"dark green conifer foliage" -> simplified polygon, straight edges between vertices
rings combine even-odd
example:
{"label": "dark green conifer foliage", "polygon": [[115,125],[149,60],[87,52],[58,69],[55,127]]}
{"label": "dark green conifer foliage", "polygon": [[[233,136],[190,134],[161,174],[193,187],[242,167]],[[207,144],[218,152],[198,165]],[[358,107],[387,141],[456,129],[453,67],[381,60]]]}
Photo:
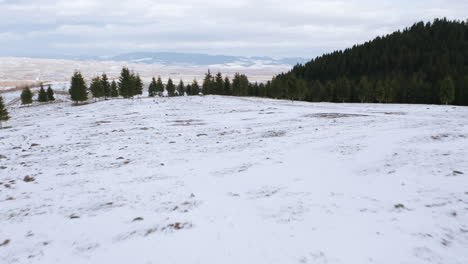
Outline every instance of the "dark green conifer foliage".
{"label": "dark green conifer foliage", "polygon": [[102,80],[101,79],[98,75],[97,77],[93,78],[90,85],[90,90],[92,94],[92,96],[96,99],[98,99],[105,96],[105,92]]}
{"label": "dark green conifer foliage", "polygon": [[163,96],[164,90],[164,85],[162,81],[160,76],[159,75],[156,83],[156,91],[157,95],[162,96]]}
{"label": "dark green conifer foliage", "polygon": [[351,90],[351,84],[349,80],[346,76],[342,76],[344,77],[340,77],[336,82],[335,89],[336,98],[338,102],[349,102],[350,98]]}
{"label": "dark green conifer foliage", "polygon": [[149,97],[153,97],[157,95],[157,91],[156,88],[157,86],[156,79],[153,77],[151,82],[148,88],[148,95]]}
{"label": "dark green conifer foliage", "polygon": [[357,95],[359,102],[363,103],[365,102],[369,102],[371,96],[370,95],[371,89],[371,85],[367,77],[368,76],[362,76],[357,86]]}
{"label": "dark green conifer foliage", "polygon": [[47,94],[45,90],[44,89],[43,85],[41,83],[40,89],[38,95],[38,102],[47,102],[48,100]]}
{"label": "dark green conifer foliage", "polygon": [[46,92],[47,94],[48,101],[55,101],[54,92],[52,88],[51,89],[51,85],[48,85],[48,88]]}
{"label": "dark green conifer foliage", "polygon": [[119,96],[117,84],[114,79],[111,83],[110,88],[110,96],[113,97],[117,97]]}
{"label": "dark green conifer foliage", "polygon": [[177,87],[177,92],[179,96],[184,96],[185,94],[185,86],[183,80],[180,80],[180,81]]}
{"label": "dark green conifer foliage", "polygon": [[108,97],[111,97],[111,84],[108,79],[107,75],[104,72],[101,77],[101,79],[102,85],[104,89],[104,96],[107,100]]}
{"label": "dark green conifer foliage", "polygon": [[208,71],[205,75],[205,77],[202,86],[202,93],[205,95],[214,94],[214,80],[212,75],[211,74],[210,70],[208,70]]}
{"label": "dark green conifer foliage", "polygon": [[243,74],[236,73],[233,79],[232,84],[232,94],[236,96],[247,96],[248,94],[249,86],[249,82],[247,76]]}
{"label": "dark green conifer foliage", "polygon": [[[290,84],[295,83],[294,78],[302,79],[307,82],[307,95],[305,99],[309,101],[321,100],[325,101],[344,102],[416,103],[433,104],[448,102],[464,105],[468,105],[468,80],[463,81],[467,74],[468,48],[468,21],[449,21],[445,19],[436,19],[430,23],[419,22],[410,27],[347,49],[322,55],[303,65],[297,65],[289,72],[275,76],[267,92],[268,96],[278,98],[291,98],[289,91],[298,91]],[[319,81],[323,84],[326,91],[321,92],[314,81]],[[453,80],[454,92],[449,82],[444,79],[448,76]],[[234,87],[234,95],[240,95],[239,91]]]}
{"label": "dark green conifer foliage", "polygon": [[186,85],[188,86],[186,87],[185,88],[185,93],[187,93],[187,96],[193,95],[192,89],[192,85],[190,83]]}
{"label": "dark green conifer foliage", "polygon": [[215,77],[214,80],[214,89],[213,94],[221,95],[225,95],[224,90],[224,81],[221,73],[219,72],[218,72]]}
{"label": "dark green conifer foliage", "polygon": [[200,87],[196,79],[194,79],[192,83],[190,88],[191,90],[191,95],[199,95],[200,93]]}
{"label": "dark green conifer foliage", "polygon": [[29,87],[25,87],[27,88],[24,88],[21,94],[21,101],[23,105],[26,104],[31,104],[33,101],[32,96],[33,98],[33,95]]}
{"label": "dark green conifer foliage", "polygon": [[230,79],[227,77],[226,76],[224,80],[223,93],[225,95],[232,95],[232,89]]}
{"label": "dark green conifer foliage", "polygon": [[125,98],[129,98],[134,96],[135,88],[134,76],[133,75],[128,68],[124,67],[125,68],[122,68],[121,74],[119,78],[118,86],[119,92],[120,95]]}
{"label": "dark green conifer foliage", "polygon": [[169,78],[166,86],[166,89],[169,97],[171,97],[175,96],[175,90],[176,88],[171,78]]}
{"label": "dark green conifer foliage", "polygon": [[85,101],[88,99],[88,94],[86,84],[83,77],[80,72],[75,72],[71,80],[71,86],[69,90],[69,94],[71,95],[71,99],[76,103],[80,102]]}
{"label": "dark green conifer foliage", "polygon": [[144,85],[139,75],[140,74],[135,74],[137,75],[132,75],[134,79],[134,83],[133,92],[132,96],[137,95],[142,95],[143,91],[143,87]]}
{"label": "dark green conifer foliage", "polygon": [[3,98],[4,97],[0,96],[0,128],[4,127],[2,123],[8,121],[10,119],[9,112],[8,112],[4,103]]}
{"label": "dark green conifer foliage", "polygon": [[440,86],[440,94],[439,92],[440,97],[440,101],[441,103],[446,105],[451,103],[454,101],[455,97],[455,86],[453,81],[452,78],[448,77],[445,78],[445,79],[441,81]]}
{"label": "dark green conifer foliage", "polygon": [[377,81],[375,89],[375,98],[378,103],[382,103],[386,102],[386,89],[387,91],[386,84],[386,80],[380,80],[378,81]]}

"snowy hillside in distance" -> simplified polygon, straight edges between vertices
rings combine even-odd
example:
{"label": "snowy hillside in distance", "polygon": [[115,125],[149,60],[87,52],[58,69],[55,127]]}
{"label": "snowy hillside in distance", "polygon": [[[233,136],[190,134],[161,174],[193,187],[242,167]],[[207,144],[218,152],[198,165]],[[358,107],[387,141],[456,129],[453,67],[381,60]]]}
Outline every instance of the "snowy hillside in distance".
{"label": "snowy hillside in distance", "polygon": [[90,60],[101,61],[109,61],[135,63],[152,64],[158,64],[168,66],[208,66],[213,65],[224,66],[235,65],[241,67],[250,67],[263,68],[276,67],[280,66],[285,67],[291,67],[299,63],[303,64],[311,59],[297,57],[283,58],[275,58],[263,56],[255,56],[251,57],[243,56],[215,55],[195,53],[163,52],[133,52],[131,53],[126,53],[110,56],[52,56],[56,59],[62,59],[81,60],[86,61]]}
{"label": "snowy hillside in distance", "polygon": [[468,108],[449,106],[309,103],[250,98],[211,96],[184,97],[103,101],[75,107],[63,96],[60,103],[23,107],[13,102],[9,107],[12,118],[0,132],[0,263],[167,263],[240,264],[328,263],[357,264],[433,263],[468,264]]}

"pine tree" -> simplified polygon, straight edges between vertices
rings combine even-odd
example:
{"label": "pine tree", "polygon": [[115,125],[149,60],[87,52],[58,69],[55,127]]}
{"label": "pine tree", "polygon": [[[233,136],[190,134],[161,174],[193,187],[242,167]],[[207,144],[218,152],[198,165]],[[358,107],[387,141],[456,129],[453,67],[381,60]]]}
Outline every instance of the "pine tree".
{"label": "pine tree", "polygon": [[105,99],[108,99],[106,98],[111,97],[111,85],[106,74],[104,72],[101,77],[101,79],[102,85],[104,89],[104,95]]}
{"label": "pine tree", "polygon": [[71,99],[76,103],[80,102],[85,101],[88,99],[88,94],[86,84],[83,77],[80,72],[75,72],[71,80],[71,86],[69,90],[69,94],[71,95]]}
{"label": "pine tree", "polygon": [[357,95],[358,99],[361,103],[368,102],[369,102],[370,96],[370,83],[367,77],[368,76],[363,76],[360,80],[357,87]]}
{"label": "pine tree", "polygon": [[163,96],[164,92],[164,86],[160,76],[158,76],[158,78],[156,82],[156,91],[159,96]]}
{"label": "pine tree", "polygon": [[224,93],[224,83],[222,75],[220,72],[218,72],[215,77],[214,82],[214,92],[212,93],[219,95],[223,95]]}
{"label": "pine tree", "polygon": [[97,99],[103,97],[105,93],[103,84],[101,79],[98,75],[97,77],[93,78],[91,83],[90,86],[90,90],[92,94],[93,97]]}
{"label": "pine tree", "polygon": [[29,87],[25,87],[22,92],[21,95],[21,101],[23,105],[26,104],[31,104],[33,101],[32,96],[33,98],[33,95]]}
{"label": "pine tree", "polygon": [[185,86],[183,80],[181,79],[177,87],[177,91],[179,96],[184,96],[185,94]]}
{"label": "pine tree", "polygon": [[148,95],[149,97],[153,97],[156,96],[157,92],[156,88],[157,86],[156,79],[153,77],[151,82],[148,88]]}
{"label": "pine tree", "polygon": [[230,79],[227,77],[226,76],[224,80],[223,93],[225,95],[232,95],[231,84]]}
{"label": "pine tree", "polygon": [[385,80],[381,80],[377,81],[375,89],[375,99],[376,99],[378,103],[384,103],[386,100],[386,84]]}
{"label": "pine tree", "polygon": [[134,94],[132,95],[142,95],[143,91],[143,86],[144,86],[142,81],[138,73],[135,77],[134,75]]}
{"label": "pine tree", "polygon": [[187,84],[186,89],[185,88],[187,96],[189,96],[193,95],[192,89],[192,85],[191,84]]}
{"label": "pine tree", "polygon": [[4,103],[3,98],[4,97],[0,96],[0,128],[2,128],[2,122],[5,122],[9,120],[10,118],[9,114]]}
{"label": "pine tree", "polygon": [[46,102],[48,101],[48,97],[46,91],[45,91],[43,86],[41,83],[40,88],[38,95],[38,102]]}
{"label": "pine tree", "polygon": [[208,70],[208,71],[205,75],[205,77],[202,86],[202,93],[205,95],[213,94],[214,82],[213,77],[211,74],[210,70]]}
{"label": "pine tree", "polygon": [[169,97],[175,96],[175,90],[176,88],[171,78],[169,78],[166,86],[166,89]]}
{"label": "pine tree", "polygon": [[439,94],[441,103],[447,105],[453,102],[455,98],[455,86],[453,81],[451,77],[447,77],[441,81],[440,86],[440,90]]}
{"label": "pine tree", "polygon": [[349,80],[345,75],[337,80],[335,88],[336,88],[336,96],[338,101],[341,102],[348,102],[350,98],[351,86],[351,84]]}
{"label": "pine tree", "polygon": [[113,97],[117,97],[119,96],[117,84],[115,81],[116,80],[113,80],[110,86],[110,96]]}
{"label": "pine tree", "polygon": [[46,92],[47,94],[48,101],[55,101],[54,92],[52,88],[51,89],[51,85],[48,85],[48,88]]}
{"label": "pine tree", "polygon": [[129,98],[134,96],[134,88],[135,84],[133,75],[128,68],[124,67],[122,69],[118,84],[119,92],[120,95],[125,98]]}
{"label": "pine tree", "polygon": [[200,87],[196,79],[194,79],[192,83],[191,88],[192,95],[199,95],[200,93]]}
{"label": "pine tree", "polygon": [[233,79],[232,84],[232,94],[236,96],[247,96],[248,94],[249,82],[247,76],[243,74],[236,73]]}

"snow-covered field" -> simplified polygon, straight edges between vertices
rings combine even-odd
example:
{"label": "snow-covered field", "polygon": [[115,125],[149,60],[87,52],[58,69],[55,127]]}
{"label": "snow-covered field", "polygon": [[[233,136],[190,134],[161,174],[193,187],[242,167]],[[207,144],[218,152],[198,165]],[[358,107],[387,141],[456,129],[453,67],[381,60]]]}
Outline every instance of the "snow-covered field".
{"label": "snow-covered field", "polygon": [[144,81],[150,82],[152,77],[162,76],[164,83],[169,77],[178,82],[181,78],[185,83],[190,82],[196,78],[200,83],[208,69],[213,73],[221,72],[225,76],[232,78],[236,72],[247,74],[250,81],[266,82],[278,73],[290,70],[293,67],[289,65],[272,65],[268,66],[257,64],[248,67],[234,64],[224,65],[194,66],[169,66],[157,64],[141,64],[125,62],[102,61],[83,61],[29,58],[0,57],[0,91],[9,87],[14,87],[19,84],[41,81],[47,82],[50,81],[69,81],[75,70],[81,71],[85,78],[89,80],[95,76],[100,75],[104,72],[112,79],[119,77],[122,67],[126,66],[138,73]]}
{"label": "snow-covered field", "polygon": [[70,102],[24,107],[15,104],[9,108],[12,118],[6,125],[11,127],[0,131],[0,263],[175,263],[228,264],[253,263],[257,264],[290,263],[405,263],[412,264],[425,263],[468,264],[468,107],[405,105],[318,104],[261,99],[211,96],[103,101],[82,106],[71,106]]}

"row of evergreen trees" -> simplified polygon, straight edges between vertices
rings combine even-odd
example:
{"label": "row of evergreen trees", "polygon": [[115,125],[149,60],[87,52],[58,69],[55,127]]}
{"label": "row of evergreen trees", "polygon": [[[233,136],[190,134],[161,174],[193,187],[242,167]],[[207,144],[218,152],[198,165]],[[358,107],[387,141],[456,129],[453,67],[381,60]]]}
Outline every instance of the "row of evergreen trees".
{"label": "row of evergreen trees", "polygon": [[290,72],[278,75],[268,85],[266,97],[291,99],[297,100],[339,102],[394,103],[449,104],[468,105],[468,22],[450,21],[443,19],[437,19],[430,23],[420,22],[407,29],[387,35],[342,51],[338,51],[318,57],[304,65],[296,65]]}
{"label": "row of evergreen trees", "polygon": [[[47,89],[46,91],[41,83],[37,99],[38,102],[44,102],[55,101],[54,92],[50,84]],[[30,89],[29,87],[25,87],[22,92],[20,98],[21,96],[21,101],[23,105],[26,104],[31,104],[33,101],[33,94]]]}
{"label": "row of evergreen trees", "polygon": [[[181,79],[176,86],[171,78],[169,78],[166,85],[164,85],[161,78],[153,78],[148,88],[148,97],[163,96],[165,90],[168,97],[175,96],[209,94],[226,95],[247,96],[252,94],[252,87],[246,75],[242,74],[236,73],[232,81],[227,77],[223,78],[222,74],[218,73],[214,76],[208,70],[201,87],[195,78],[192,83],[185,85]],[[91,92],[93,98],[105,98],[121,96],[125,98],[132,98],[135,96],[143,94],[144,85],[139,75],[124,67],[117,82],[115,80],[109,81],[107,75],[103,74],[92,79],[88,89],[84,78],[80,72],[75,72],[71,79],[71,86],[69,90],[71,98],[74,102],[80,102],[88,100],[88,93]]]}

